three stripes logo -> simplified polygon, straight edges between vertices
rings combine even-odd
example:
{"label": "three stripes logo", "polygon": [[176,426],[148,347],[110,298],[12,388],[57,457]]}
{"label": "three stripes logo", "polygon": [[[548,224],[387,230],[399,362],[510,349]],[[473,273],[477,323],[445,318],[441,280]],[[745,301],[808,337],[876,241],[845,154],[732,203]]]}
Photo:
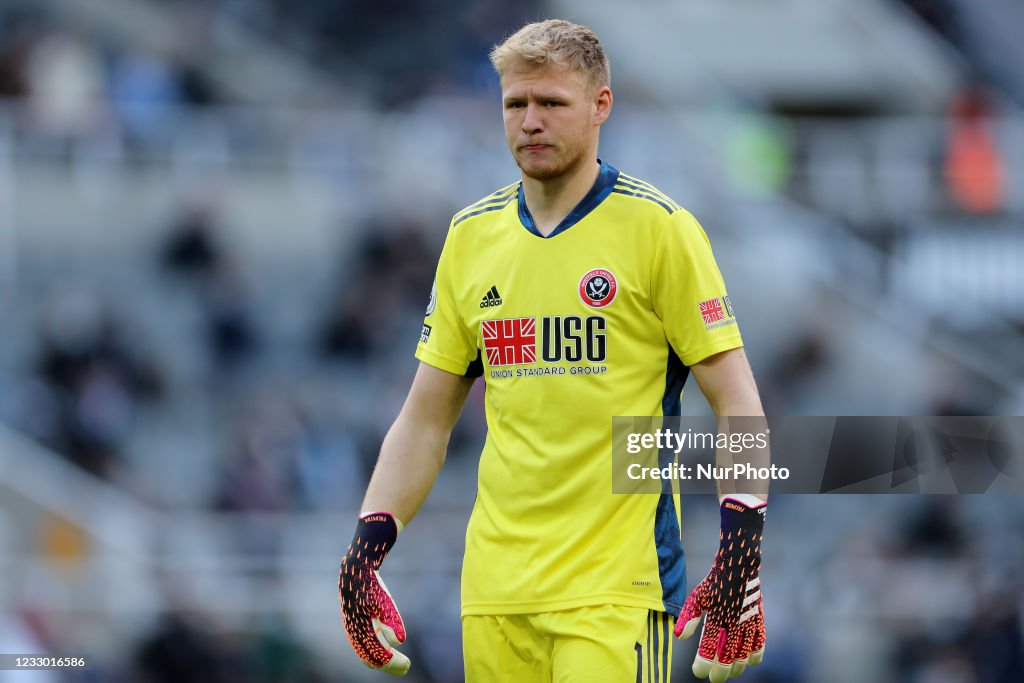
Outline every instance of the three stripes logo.
{"label": "three stripes logo", "polygon": [[503,302],[496,286],[492,285],[488,292],[484,295],[480,304],[480,309],[491,307],[501,306]]}

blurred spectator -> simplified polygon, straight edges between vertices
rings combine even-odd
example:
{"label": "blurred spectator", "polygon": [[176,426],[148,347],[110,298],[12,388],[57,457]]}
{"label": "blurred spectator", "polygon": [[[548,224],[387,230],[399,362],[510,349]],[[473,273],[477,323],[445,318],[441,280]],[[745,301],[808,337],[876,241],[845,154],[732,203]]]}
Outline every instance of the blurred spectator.
{"label": "blurred spectator", "polygon": [[201,288],[200,294],[206,321],[207,344],[215,372],[230,372],[235,370],[257,350],[259,340],[254,317],[251,312],[245,286],[240,273],[229,263],[225,262],[212,272]]}
{"label": "blurred spectator", "polygon": [[182,612],[165,613],[156,628],[138,643],[135,656],[136,668],[145,683],[234,683],[241,680],[250,683],[317,683],[327,680],[315,659],[280,618],[270,617],[263,623],[255,622],[248,625],[246,634],[202,625],[196,617]]}
{"label": "blurred spectator", "polygon": [[36,362],[36,370],[52,400],[41,405],[49,404],[57,413],[52,420],[39,422],[51,425],[54,431],[41,437],[88,471],[98,474],[111,474],[110,468],[118,461],[121,446],[127,435],[138,403],[159,398],[162,386],[159,371],[137,351],[96,297],[85,288],[66,291],[53,301],[42,322],[41,350]]}
{"label": "blurred spectator", "polygon": [[280,617],[268,617],[255,638],[252,655],[255,662],[256,680],[272,683],[318,683],[326,680],[308,651]]}
{"label": "blurred spectator", "polygon": [[215,507],[222,510],[256,512],[289,510],[297,507],[299,496],[299,465],[307,436],[306,427],[300,416],[286,403],[274,397],[267,397],[251,407],[238,422],[221,477]]}
{"label": "blurred spectator", "polygon": [[795,413],[800,414],[804,407],[797,404],[793,398],[810,394],[810,385],[817,381],[833,364],[835,353],[834,346],[827,331],[815,324],[809,328],[801,331],[793,337],[769,368],[762,392],[764,396],[764,403],[768,414],[782,415]]}
{"label": "blurred spectator", "polygon": [[17,25],[0,34],[0,98],[19,98],[27,95],[29,91],[27,68],[35,33],[32,27]]}
{"label": "blurred spectator", "polygon": [[973,214],[992,214],[1002,210],[1005,200],[1005,177],[1004,165],[995,134],[991,97],[979,84],[970,84],[961,91],[950,106],[946,140],[945,175],[947,191],[952,202],[959,210]]}
{"label": "blurred spectator", "polygon": [[155,630],[139,644],[136,656],[137,668],[147,683],[225,683],[238,680],[252,680],[250,671],[228,653],[219,651],[215,640],[186,614],[178,612],[164,614]]}
{"label": "blurred spectator", "polygon": [[359,504],[368,479],[360,459],[360,451],[352,434],[334,421],[321,425],[307,408],[279,392],[268,391],[238,419],[220,476],[214,508],[236,511],[263,511],[309,509],[329,510],[346,509]]}
{"label": "blurred spectator", "polygon": [[206,200],[192,200],[185,207],[181,215],[170,228],[170,233],[162,250],[161,258],[165,266],[172,272],[191,277],[204,277],[218,271],[224,259],[223,247],[220,242],[218,226],[215,209],[211,202]]}
{"label": "blurred spectator", "polygon": [[221,229],[213,199],[193,199],[173,226],[161,252],[161,261],[171,273],[183,277],[189,282],[204,319],[204,344],[208,350],[211,366],[215,373],[234,371],[252,355],[258,347],[259,335],[242,272],[228,253],[220,237]]}
{"label": "blurred spectator", "polygon": [[215,105],[221,102],[223,98],[214,85],[203,71],[195,65],[190,63],[178,64],[179,71],[179,85],[183,101],[189,105],[199,107]]}
{"label": "blurred spectator", "polygon": [[104,106],[105,86],[103,68],[95,44],[69,31],[56,31],[46,36],[32,47],[27,66],[28,97],[35,123],[43,134],[57,141],[70,142],[98,130],[105,120]]}
{"label": "blurred spectator", "polygon": [[347,292],[340,290],[336,292],[327,315],[327,319],[319,334],[318,347],[323,355],[330,358],[347,358],[353,360],[360,360],[368,357],[374,346],[374,316],[371,310],[362,302],[357,301]]}
{"label": "blurred spectator", "polygon": [[782,123],[758,114],[755,108],[734,116],[722,117],[729,122],[731,128],[726,151],[727,169],[731,181],[739,188],[754,196],[770,196],[784,189],[791,182],[793,146],[790,132]]}
{"label": "blurred spectator", "polygon": [[963,533],[959,526],[955,511],[946,501],[938,497],[926,497],[914,515],[910,516],[905,525],[904,532],[906,542],[904,547],[907,552],[920,555],[927,555],[939,558],[955,557],[964,553],[965,549]]}
{"label": "blurred spectator", "polygon": [[1017,583],[984,596],[974,616],[965,639],[965,648],[978,675],[978,680],[984,683],[1013,683],[1024,680],[1024,614],[1022,602],[1022,585],[1018,576]]}
{"label": "blurred spectator", "polygon": [[[931,378],[934,384],[925,414],[940,416],[979,416],[999,414],[991,391],[982,380],[963,369],[951,364],[942,364],[932,374]],[[1013,414],[1013,411],[1005,412],[1002,414]]]}
{"label": "blurred spectator", "polygon": [[168,131],[177,110],[183,103],[183,90],[180,76],[168,61],[151,54],[127,52],[115,57],[113,66],[110,72],[110,94],[114,110],[121,122],[130,143],[146,145],[160,140]]}
{"label": "blurred spectator", "polygon": [[[359,505],[369,479],[366,470],[362,467],[360,453],[352,433],[339,424],[313,424],[311,417],[306,417],[305,446],[298,464],[302,499],[311,509],[338,510],[351,509]],[[375,452],[375,443],[369,452]]]}
{"label": "blurred spectator", "polygon": [[422,312],[425,308],[433,276],[433,261],[426,255],[434,253],[426,244],[424,227],[413,223],[403,223],[401,219],[383,217],[364,227],[364,240],[342,267],[330,309],[319,333],[318,346],[320,351],[328,357],[359,359],[390,350],[399,343],[407,341],[398,334],[404,310]]}

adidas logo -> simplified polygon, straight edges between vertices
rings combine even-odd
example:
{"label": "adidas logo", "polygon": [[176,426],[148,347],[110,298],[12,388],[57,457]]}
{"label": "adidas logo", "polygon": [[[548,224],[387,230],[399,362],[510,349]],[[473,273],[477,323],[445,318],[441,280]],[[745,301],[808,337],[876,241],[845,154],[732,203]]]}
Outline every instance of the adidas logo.
{"label": "adidas logo", "polygon": [[494,307],[502,305],[503,302],[496,287],[492,285],[489,291],[484,296],[480,304],[480,308]]}

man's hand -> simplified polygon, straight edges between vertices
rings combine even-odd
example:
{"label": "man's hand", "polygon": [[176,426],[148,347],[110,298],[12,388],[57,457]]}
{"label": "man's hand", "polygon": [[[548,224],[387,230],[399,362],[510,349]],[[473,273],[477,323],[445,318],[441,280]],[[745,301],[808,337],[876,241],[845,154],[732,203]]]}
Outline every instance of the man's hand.
{"label": "man's hand", "polygon": [[720,547],[710,572],[687,598],[674,629],[676,637],[688,638],[695,632],[702,614],[706,615],[697,655],[692,666],[694,675],[701,679],[710,676],[712,683],[720,683],[730,677],[738,676],[747,666],[759,663],[762,659],[765,641],[764,617],[759,574],[764,517],[767,503],[752,496],[735,495],[726,497],[721,504],[721,520]]}
{"label": "man's hand", "polygon": [[410,667],[410,660],[392,647],[404,643],[406,636],[404,624],[390,594],[379,576],[378,569],[397,539],[398,527],[395,519],[390,513],[369,513],[360,517],[353,540],[341,564],[339,573],[338,594],[343,622],[349,641],[357,654],[367,666],[398,676],[404,675]]}

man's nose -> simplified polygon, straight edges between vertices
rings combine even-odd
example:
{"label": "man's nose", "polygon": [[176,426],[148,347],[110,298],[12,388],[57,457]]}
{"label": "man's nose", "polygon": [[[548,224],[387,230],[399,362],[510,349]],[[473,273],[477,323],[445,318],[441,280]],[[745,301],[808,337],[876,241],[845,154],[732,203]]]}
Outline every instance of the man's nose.
{"label": "man's nose", "polygon": [[526,108],[526,112],[522,124],[522,128],[524,132],[530,134],[538,132],[543,129],[543,123],[540,108],[533,103],[529,103]]}

